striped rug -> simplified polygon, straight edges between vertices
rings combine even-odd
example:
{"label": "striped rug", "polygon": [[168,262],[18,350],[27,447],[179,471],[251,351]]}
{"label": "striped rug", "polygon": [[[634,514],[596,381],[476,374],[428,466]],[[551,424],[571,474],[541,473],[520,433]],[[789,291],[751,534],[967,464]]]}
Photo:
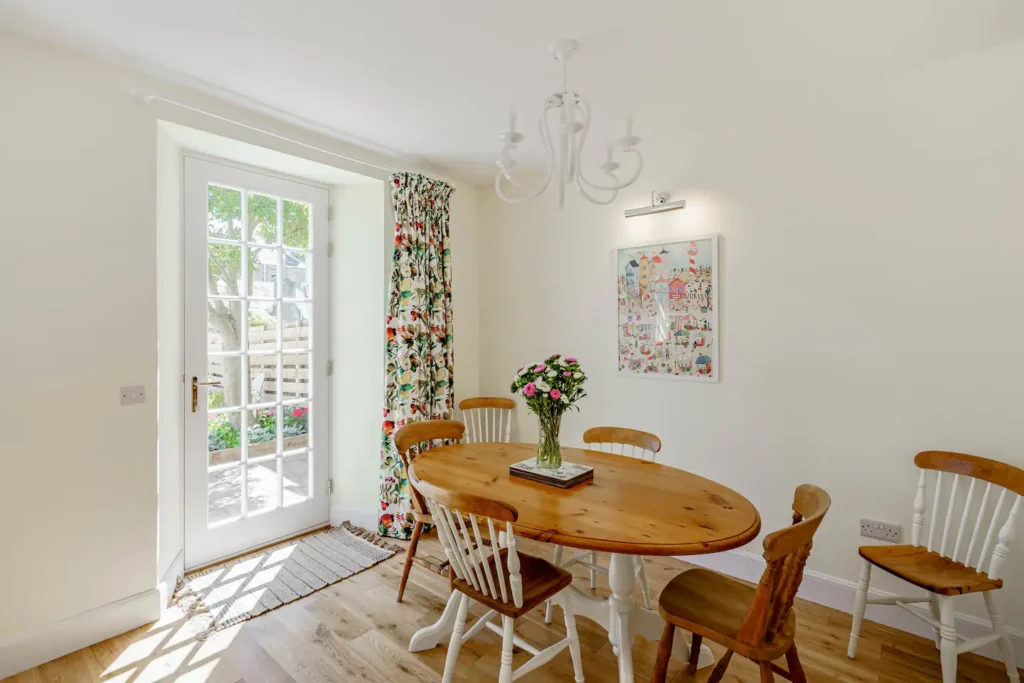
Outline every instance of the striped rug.
{"label": "striped rug", "polygon": [[369,568],[395,555],[397,548],[383,543],[376,535],[346,522],[341,526],[298,538],[190,575],[179,582],[175,597],[177,603],[190,618],[198,640],[204,639],[210,632],[226,628],[293,601]]}

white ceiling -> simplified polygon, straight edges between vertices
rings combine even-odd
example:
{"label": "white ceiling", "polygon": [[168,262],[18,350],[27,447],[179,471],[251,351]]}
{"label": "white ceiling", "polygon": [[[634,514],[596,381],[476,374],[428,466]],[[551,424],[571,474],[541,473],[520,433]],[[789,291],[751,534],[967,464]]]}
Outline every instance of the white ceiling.
{"label": "white ceiling", "polygon": [[[423,4],[408,0],[164,0],[0,0],[0,24],[168,77],[210,85],[332,131],[336,136],[402,157],[419,158],[482,180],[491,170],[510,103],[516,105],[522,119],[534,119],[545,96],[556,89],[560,76],[545,47],[556,37],[574,37],[582,47],[570,64],[570,84],[595,106],[594,135],[598,142],[620,133],[626,114],[636,115],[636,133],[650,141],[680,129],[694,131],[757,108],[1024,36],[1024,3],[1019,0],[691,0],[438,0]],[[523,123],[529,135],[535,124]]]}

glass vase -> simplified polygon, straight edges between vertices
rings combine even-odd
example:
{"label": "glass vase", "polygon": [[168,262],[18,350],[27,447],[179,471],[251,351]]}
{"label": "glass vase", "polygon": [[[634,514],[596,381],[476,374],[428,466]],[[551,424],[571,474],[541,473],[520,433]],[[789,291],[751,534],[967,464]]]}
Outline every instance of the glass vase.
{"label": "glass vase", "polygon": [[537,459],[538,466],[542,468],[556,470],[561,467],[562,462],[560,449],[559,436],[561,414],[552,416],[539,416],[539,445]]}

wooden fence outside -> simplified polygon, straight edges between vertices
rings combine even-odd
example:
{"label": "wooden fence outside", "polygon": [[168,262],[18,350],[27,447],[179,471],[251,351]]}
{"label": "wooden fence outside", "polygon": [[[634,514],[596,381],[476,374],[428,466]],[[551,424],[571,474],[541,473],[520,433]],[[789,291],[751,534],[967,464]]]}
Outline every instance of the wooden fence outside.
{"label": "wooden fence outside", "polygon": [[[286,323],[283,330],[282,347],[281,390],[284,400],[310,397],[309,353],[289,353],[289,351],[309,348],[311,327],[307,322]],[[249,328],[249,370],[250,384],[256,384],[259,376],[263,375],[261,398],[254,398],[252,402],[274,402],[277,398],[277,381],[278,377],[277,358],[275,350],[277,343],[277,326],[255,326]],[[212,355],[209,360],[209,381],[223,380],[223,358]],[[250,385],[250,393],[255,389]]]}

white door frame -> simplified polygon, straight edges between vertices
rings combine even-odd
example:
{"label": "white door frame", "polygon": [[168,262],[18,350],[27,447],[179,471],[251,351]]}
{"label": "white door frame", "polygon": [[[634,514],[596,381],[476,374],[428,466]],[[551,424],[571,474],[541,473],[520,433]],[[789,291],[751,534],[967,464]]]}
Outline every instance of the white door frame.
{"label": "white door frame", "polygon": [[[184,158],[184,407],[184,563],[187,570],[326,524],[329,516],[329,367],[328,192],[324,187],[186,154]],[[280,430],[286,400],[279,388],[275,393],[278,431],[276,452],[278,505],[271,511],[247,516],[246,476],[240,477],[240,519],[210,526],[207,520],[208,504],[207,387],[199,386],[197,412],[192,411],[192,377],[206,382],[208,364],[207,349],[207,191],[210,183],[310,204],[310,250],[307,259],[312,270],[312,306],[309,348],[310,409],[309,446],[311,480],[308,499],[285,507],[281,505],[283,464],[299,456],[283,459],[284,440]],[[243,324],[241,340],[242,385],[240,393],[244,404],[252,402],[246,360],[248,326]],[[279,332],[275,351],[260,350],[259,355],[278,355],[278,387],[282,381],[282,336]],[[243,424],[239,472],[248,472],[248,450],[246,432]],[[240,301],[243,320],[247,320],[246,306],[250,292],[243,292]],[[243,262],[247,261],[248,246],[242,246]],[[247,218],[243,199],[242,220]],[[282,234],[279,218],[278,245]],[[284,272],[279,261],[278,274]]]}

